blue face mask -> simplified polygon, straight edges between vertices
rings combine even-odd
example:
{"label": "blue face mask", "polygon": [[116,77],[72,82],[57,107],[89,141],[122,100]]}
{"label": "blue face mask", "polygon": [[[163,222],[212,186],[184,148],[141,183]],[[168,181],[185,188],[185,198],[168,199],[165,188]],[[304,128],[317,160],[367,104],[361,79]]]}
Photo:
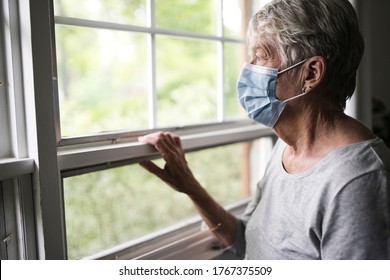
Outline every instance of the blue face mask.
{"label": "blue face mask", "polygon": [[305,62],[306,60],[300,62],[278,72],[277,69],[265,67],[249,64],[245,64],[238,79],[237,90],[240,104],[245,110],[249,118],[253,119],[255,121],[268,127],[273,127],[276,123],[288,101],[297,98],[306,94],[305,92],[283,101],[276,99],[276,84],[277,76]]}

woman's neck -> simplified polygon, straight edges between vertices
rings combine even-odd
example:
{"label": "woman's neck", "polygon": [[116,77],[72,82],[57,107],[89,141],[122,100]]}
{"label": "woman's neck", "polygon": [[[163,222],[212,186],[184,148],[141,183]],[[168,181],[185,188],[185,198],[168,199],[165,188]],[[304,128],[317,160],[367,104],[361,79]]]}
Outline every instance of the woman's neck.
{"label": "woman's neck", "polygon": [[375,138],[375,135],[365,126],[356,120],[346,115],[342,112],[334,113],[332,118],[326,118],[317,112],[306,112],[293,118],[289,118],[290,122],[285,119],[280,125],[277,124],[274,128],[275,133],[288,145],[292,154],[297,155],[311,157],[323,157],[333,150],[343,146]]}

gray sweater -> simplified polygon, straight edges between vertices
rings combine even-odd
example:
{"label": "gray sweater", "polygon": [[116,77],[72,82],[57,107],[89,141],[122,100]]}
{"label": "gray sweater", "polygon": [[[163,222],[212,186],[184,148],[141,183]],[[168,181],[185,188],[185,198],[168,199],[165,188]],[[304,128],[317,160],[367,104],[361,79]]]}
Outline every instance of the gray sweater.
{"label": "gray sweater", "polygon": [[245,259],[390,259],[390,151],[379,138],[336,149],[309,170],[300,174],[287,174],[282,165],[282,155],[286,145],[280,139],[275,147],[263,179],[259,182],[256,192],[244,215],[237,220],[238,228],[235,242],[229,249]]}

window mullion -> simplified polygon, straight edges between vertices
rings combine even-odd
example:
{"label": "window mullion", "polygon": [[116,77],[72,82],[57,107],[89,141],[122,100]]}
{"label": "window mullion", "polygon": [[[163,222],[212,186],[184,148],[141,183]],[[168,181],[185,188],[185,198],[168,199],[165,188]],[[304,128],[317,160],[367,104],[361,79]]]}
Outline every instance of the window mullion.
{"label": "window mullion", "polygon": [[[217,82],[217,120],[221,122],[225,119],[225,115],[224,108],[225,106],[224,95],[224,42],[222,39],[217,46]],[[217,35],[222,38],[224,37],[223,18],[223,0],[219,0],[217,10],[218,15],[217,16]]]}
{"label": "window mullion", "polygon": [[155,28],[155,0],[148,0],[148,4],[147,2],[148,8],[148,17],[149,23],[148,21],[148,26],[152,28]]}
{"label": "window mullion", "polygon": [[217,71],[218,71],[217,76],[217,120],[221,122],[224,121],[225,117],[225,111],[224,109],[225,105],[224,90],[225,92],[224,81],[224,44],[221,40],[221,42],[218,42],[217,49],[217,64],[218,62]]}
{"label": "window mullion", "polygon": [[150,79],[148,93],[148,108],[149,124],[149,128],[152,129],[156,127],[157,125],[157,102],[156,79],[156,53],[155,48],[156,50],[156,45],[155,34],[150,34],[149,37],[148,48],[149,48],[148,52],[149,62],[149,75]]}
{"label": "window mullion", "polygon": [[[149,66],[149,74],[150,80],[148,92],[149,96],[148,97],[148,105],[149,127],[150,129],[156,128],[157,124],[157,101],[156,78],[156,33],[150,33],[149,36],[148,48]],[[151,29],[155,28],[155,0],[148,0],[148,20],[149,20],[148,24]]]}

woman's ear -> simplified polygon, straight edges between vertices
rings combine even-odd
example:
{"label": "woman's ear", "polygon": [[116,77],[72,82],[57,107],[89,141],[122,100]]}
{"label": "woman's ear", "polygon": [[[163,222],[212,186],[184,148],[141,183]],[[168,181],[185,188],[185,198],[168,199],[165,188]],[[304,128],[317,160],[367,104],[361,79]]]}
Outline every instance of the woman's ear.
{"label": "woman's ear", "polygon": [[324,80],[326,72],[327,66],[326,60],[321,56],[315,56],[310,58],[305,62],[304,67],[304,75],[303,88],[305,92],[309,92],[315,88]]}

